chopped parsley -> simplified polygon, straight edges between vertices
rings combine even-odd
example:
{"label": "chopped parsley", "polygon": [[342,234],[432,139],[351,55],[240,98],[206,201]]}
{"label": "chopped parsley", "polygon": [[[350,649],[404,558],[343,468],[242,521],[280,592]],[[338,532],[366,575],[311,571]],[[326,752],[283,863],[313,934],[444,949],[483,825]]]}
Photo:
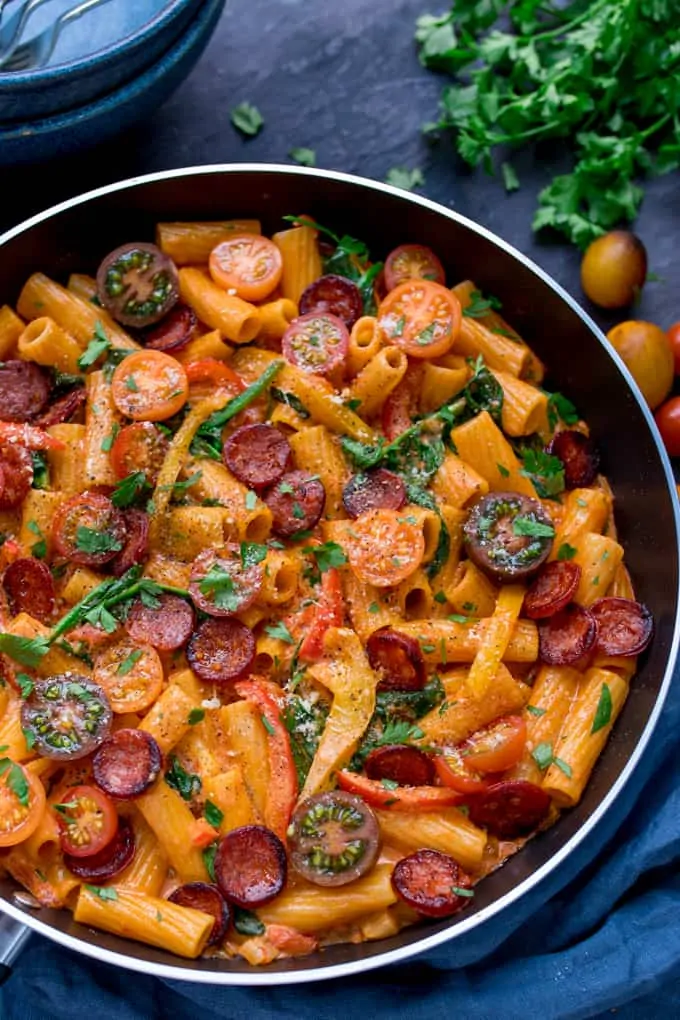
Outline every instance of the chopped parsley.
{"label": "chopped parsley", "polygon": [[98,887],[93,885],[85,884],[84,888],[104,902],[109,901],[114,901],[118,900],[118,893],[114,887]]}
{"label": "chopped parsley", "polygon": [[176,791],[185,801],[189,801],[196,795],[200,793],[202,784],[199,776],[188,772],[183,768],[176,756],[172,755],[170,758],[170,767],[165,773],[164,777],[166,784]]}
{"label": "chopped parsley", "polygon": [[31,546],[31,554],[38,559],[44,559],[47,554],[47,543],[44,534],[35,520],[30,520],[27,524],[28,530],[39,538],[39,541],[35,543]]}
{"label": "chopped parsley", "polygon": [[264,124],[264,120],[259,110],[254,105],[247,102],[242,102],[231,110],[230,117],[231,122],[236,129],[243,135],[247,137],[254,137],[259,133]]}
{"label": "chopped parsley", "polygon": [[562,561],[567,561],[573,559],[577,553],[578,549],[567,543],[560,544],[557,554],[557,560]]}
{"label": "chopped parsley", "polygon": [[207,799],[204,806],[204,816],[207,822],[218,830],[224,818],[224,814],[214,803]]}
{"label": "chopped parsley", "polygon": [[188,724],[191,726],[197,725],[199,723],[205,718],[205,710],[201,708],[193,708],[189,713],[187,720]]}
{"label": "chopped parsley", "polygon": [[211,598],[216,608],[231,612],[237,612],[243,600],[242,594],[237,590],[233,577],[218,561],[211,565],[209,570],[199,583],[199,590],[202,595]]}
{"label": "chopped parsley", "polygon": [[527,703],[526,708],[527,712],[536,717],[541,717],[546,713],[546,709],[531,705]]}
{"label": "chopped parsley", "polygon": [[470,302],[463,310],[463,316],[476,319],[485,317],[491,310],[499,310],[503,307],[499,299],[490,294],[486,299],[480,290],[473,290],[470,295]]}
{"label": "chopped parsley", "polygon": [[116,671],[117,675],[124,676],[130,673],[143,654],[142,649],[134,649],[119,665]]}
{"label": "chopped parsley", "polygon": [[289,644],[296,644],[295,639],[284,622],[280,621],[275,624],[266,626],[264,631],[271,637],[283,641]]}
{"label": "chopped parsley", "polygon": [[146,474],[142,471],[136,471],[129,474],[117,483],[111,498],[114,506],[120,509],[128,507],[135,502],[135,500],[147,491],[150,487],[147,481]]}
{"label": "chopped parsley", "polygon": [[247,510],[251,511],[255,509],[257,504],[257,496],[255,492],[249,489],[245,496],[245,506]]}
{"label": "chopped parsley", "polygon": [[112,535],[105,532],[98,532],[85,526],[79,525],[76,530],[76,539],[75,544],[77,549],[83,552],[93,555],[98,555],[103,553],[116,552],[120,551],[123,546],[122,542]]}
{"label": "chopped parsley", "polygon": [[329,569],[343,566],[347,562],[347,558],[340,545],[334,542],[327,542],[317,546],[307,546],[303,547],[303,552],[312,555],[320,572],[323,573]]}
{"label": "chopped parsley", "polygon": [[611,694],[608,684],[603,683],[601,689],[599,700],[597,705],[590,732],[594,734],[609,724],[611,720],[613,706]]}
{"label": "chopped parsley", "polygon": [[388,170],[385,180],[390,185],[407,191],[411,191],[424,185],[425,179],[421,170],[417,168],[411,169],[400,167],[394,167]]}
{"label": "chopped parsley", "polygon": [[289,157],[301,166],[310,167],[316,167],[316,154],[313,149],[302,147],[294,147],[288,153]]}
{"label": "chopped parsley", "polygon": [[0,760],[0,776],[7,774],[6,783],[7,788],[14,794],[20,804],[25,807],[29,807],[29,799],[30,787],[23,770],[20,766],[7,757]]}
{"label": "chopped parsley", "polygon": [[520,536],[538,538],[553,538],[555,533],[554,528],[539,521],[532,520],[530,517],[516,516],[513,522],[513,531],[515,535]]}

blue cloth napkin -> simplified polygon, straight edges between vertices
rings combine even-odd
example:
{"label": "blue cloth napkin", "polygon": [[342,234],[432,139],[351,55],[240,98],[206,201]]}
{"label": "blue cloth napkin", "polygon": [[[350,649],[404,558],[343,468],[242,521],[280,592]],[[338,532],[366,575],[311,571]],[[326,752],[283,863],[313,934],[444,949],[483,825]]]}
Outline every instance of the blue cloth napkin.
{"label": "blue cloth napkin", "polygon": [[616,1020],[655,1020],[680,1016],[680,740],[680,679],[677,675],[652,742],[613,812],[558,872],[489,925],[410,962],[350,979],[268,989],[224,988],[160,980],[95,963],[33,936],[0,995],[0,1016],[5,1020],[69,1020],[75,1016],[111,1020],[230,1020],[247,1016],[252,1020],[291,1016],[331,1020],[368,1016],[375,1020],[393,1020],[396,1012],[410,1020],[528,1020],[582,1020],[616,1012]]}

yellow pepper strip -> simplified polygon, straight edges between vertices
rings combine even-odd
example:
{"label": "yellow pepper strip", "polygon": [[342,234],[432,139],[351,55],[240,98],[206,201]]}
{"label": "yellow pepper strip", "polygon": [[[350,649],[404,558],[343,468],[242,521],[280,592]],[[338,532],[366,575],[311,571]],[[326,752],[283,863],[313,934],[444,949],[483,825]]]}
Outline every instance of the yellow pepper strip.
{"label": "yellow pepper strip", "polygon": [[162,465],[151,500],[153,509],[150,520],[150,543],[152,547],[158,544],[164,524],[174,485],[178,478],[193,439],[198,429],[211,414],[225,405],[225,393],[217,393],[202,400],[191,409],[172,440]]}
{"label": "yellow pepper strip", "polygon": [[326,725],[300,797],[300,801],[328,787],[331,773],[345,765],[354,752],[367,727],[375,709],[375,695],[378,677],[370,667],[358,635],[348,628],[330,628],[324,640],[325,658],[309,668],[308,673],[333,694],[333,702]]}
{"label": "yellow pepper strip", "polygon": [[482,697],[498,671],[517,622],[523,603],[525,591],[523,587],[518,585],[506,585],[500,590],[493,616],[488,620],[485,633],[480,647],[475,656],[467,678],[468,687],[476,697]]}

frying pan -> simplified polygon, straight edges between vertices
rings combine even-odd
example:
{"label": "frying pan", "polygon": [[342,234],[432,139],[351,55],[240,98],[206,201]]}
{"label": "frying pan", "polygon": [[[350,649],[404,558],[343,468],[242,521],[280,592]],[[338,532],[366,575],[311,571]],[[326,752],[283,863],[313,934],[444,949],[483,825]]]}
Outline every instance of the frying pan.
{"label": "frying pan", "polygon": [[4,935],[6,963],[19,950],[24,932],[30,928],[75,951],[112,964],[166,978],[230,985],[275,985],[351,975],[405,959],[494,922],[493,918],[543,883],[559,869],[568,870],[567,859],[607,819],[623,813],[622,791],[648,744],[672,678],[678,651],[678,508],[671,468],[650,414],[628,371],[595,325],[571,297],[525,256],[477,224],[428,200],[357,176],[286,166],[241,164],[190,168],[140,177],[105,187],[51,208],[0,237],[0,303],[14,303],[25,279],[39,269],[63,281],[71,271],[94,272],[103,254],[126,241],[152,238],[157,220],[219,219],[249,216],[261,219],[265,234],[280,229],[282,215],[303,212],[336,230],[364,239],[377,259],[402,242],[422,242],[439,253],[450,281],[469,278],[501,299],[505,315],[549,367],[549,387],[568,394],[588,422],[602,454],[603,467],[616,493],[617,522],[638,597],[652,610],[656,627],[653,643],[642,660],[629,697],[580,804],[479,885],[471,908],[452,919],[406,929],[390,939],[358,945],[337,945],[309,957],[277,962],[259,970],[241,961],[211,960],[185,961],[159,950],[75,924],[69,912],[25,907],[12,880],[0,880],[0,944]]}

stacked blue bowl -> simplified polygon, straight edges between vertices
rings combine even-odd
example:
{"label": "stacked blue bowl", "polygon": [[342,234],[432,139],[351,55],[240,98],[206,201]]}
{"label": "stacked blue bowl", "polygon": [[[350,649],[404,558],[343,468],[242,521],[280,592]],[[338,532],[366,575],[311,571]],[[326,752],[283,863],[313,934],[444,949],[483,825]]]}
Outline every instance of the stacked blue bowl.
{"label": "stacked blue bowl", "polygon": [[151,114],[186,77],[207,44],[222,14],[226,0],[0,0],[0,165],[42,161],[94,144]]}

